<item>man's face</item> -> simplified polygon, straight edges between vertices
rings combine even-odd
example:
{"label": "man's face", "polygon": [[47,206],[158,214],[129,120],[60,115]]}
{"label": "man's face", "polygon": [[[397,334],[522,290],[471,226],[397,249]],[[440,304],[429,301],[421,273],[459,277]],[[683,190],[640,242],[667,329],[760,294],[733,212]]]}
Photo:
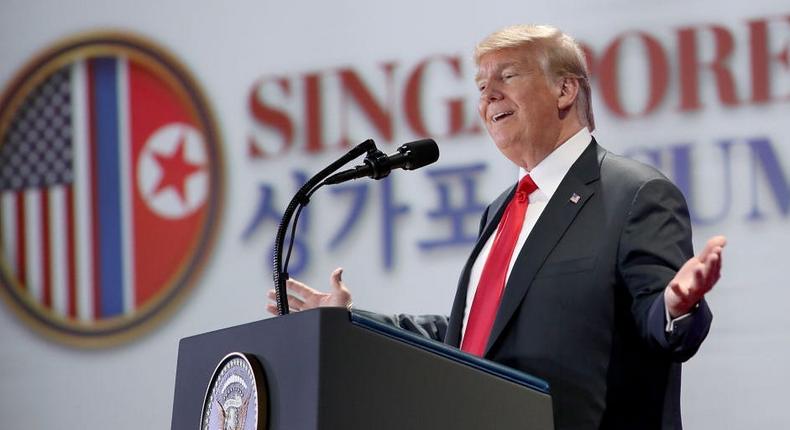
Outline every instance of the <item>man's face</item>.
{"label": "man's face", "polygon": [[552,85],[547,78],[541,65],[536,50],[529,47],[518,47],[491,52],[481,57],[478,69],[477,82],[480,92],[479,113],[490,135],[499,149],[508,159],[521,166],[530,169],[535,166],[527,164],[532,160],[539,161],[556,147],[558,135],[558,102],[559,88]]}

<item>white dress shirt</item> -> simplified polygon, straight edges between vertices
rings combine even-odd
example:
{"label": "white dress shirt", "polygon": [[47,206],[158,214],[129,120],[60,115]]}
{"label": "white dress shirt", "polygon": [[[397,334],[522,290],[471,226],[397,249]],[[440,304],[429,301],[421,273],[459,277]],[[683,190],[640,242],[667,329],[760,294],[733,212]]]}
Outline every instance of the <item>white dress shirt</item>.
{"label": "white dress shirt", "polygon": [[[526,240],[549,201],[565,176],[572,166],[592,140],[592,136],[587,128],[583,128],[557,148],[529,172],[522,168],[519,172],[519,180],[528,174],[539,188],[529,196],[529,203],[518,239],[508,267],[508,272],[505,281],[506,284],[515,262]],[[496,233],[492,233],[489,237],[473,265],[470,276],[461,335],[465,333],[467,322],[478,285]]]}

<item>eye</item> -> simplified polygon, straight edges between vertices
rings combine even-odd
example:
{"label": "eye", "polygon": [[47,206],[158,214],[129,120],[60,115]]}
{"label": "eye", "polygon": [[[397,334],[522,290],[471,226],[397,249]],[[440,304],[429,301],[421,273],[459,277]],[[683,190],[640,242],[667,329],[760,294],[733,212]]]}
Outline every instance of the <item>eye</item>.
{"label": "eye", "polygon": [[486,84],[484,83],[480,83],[482,84],[478,84],[478,89],[481,93],[482,92],[486,89]]}

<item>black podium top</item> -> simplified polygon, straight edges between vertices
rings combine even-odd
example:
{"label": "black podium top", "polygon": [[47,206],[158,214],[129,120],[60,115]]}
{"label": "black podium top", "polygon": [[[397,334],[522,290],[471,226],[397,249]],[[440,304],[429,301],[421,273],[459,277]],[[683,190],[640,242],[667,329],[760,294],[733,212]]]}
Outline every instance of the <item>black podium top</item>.
{"label": "black podium top", "polygon": [[546,394],[551,394],[548,382],[534,376],[464,352],[448,345],[378,321],[355,312],[351,312],[351,323],[405,343],[419,347],[438,355],[467,365],[497,377],[517,383]]}

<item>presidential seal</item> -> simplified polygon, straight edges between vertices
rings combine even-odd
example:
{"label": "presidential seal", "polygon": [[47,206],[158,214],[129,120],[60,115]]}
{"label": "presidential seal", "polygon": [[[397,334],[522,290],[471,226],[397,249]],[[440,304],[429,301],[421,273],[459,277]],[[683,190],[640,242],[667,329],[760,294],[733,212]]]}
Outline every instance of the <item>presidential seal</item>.
{"label": "presidential seal", "polygon": [[253,356],[246,354],[235,352],[226,356],[221,360],[212,377],[207,390],[202,411],[201,430],[266,430],[267,413],[267,398],[264,378],[259,364]]}

